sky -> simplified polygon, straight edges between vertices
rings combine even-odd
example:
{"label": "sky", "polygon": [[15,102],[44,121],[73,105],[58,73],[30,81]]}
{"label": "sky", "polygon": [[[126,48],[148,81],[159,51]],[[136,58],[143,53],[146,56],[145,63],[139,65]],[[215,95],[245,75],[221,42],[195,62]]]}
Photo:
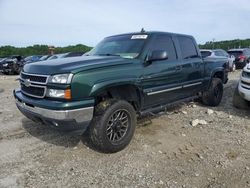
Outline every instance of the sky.
{"label": "sky", "polygon": [[115,0],[35,0],[0,0],[0,46],[9,45],[20,47],[38,44],[43,44],[59,46],[63,46],[79,44],[84,44],[90,46],[94,46],[105,37],[117,34],[140,31],[142,27],[147,31],[165,31],[169,32],[189,34],[194,36],[199,44],[214,40],[216,41],[225,40],[250,38],[250,0],[152,0],[125,0],[121,1]]}

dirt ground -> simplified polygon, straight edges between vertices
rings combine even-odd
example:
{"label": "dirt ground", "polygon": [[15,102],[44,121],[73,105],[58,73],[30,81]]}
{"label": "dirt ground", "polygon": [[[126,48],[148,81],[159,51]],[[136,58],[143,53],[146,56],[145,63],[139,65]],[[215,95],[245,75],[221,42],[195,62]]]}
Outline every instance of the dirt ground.
{"label": "dirt ground", "polygon": [[[225,85],[223,101],[219,107],[209,108],[198,103],[182,104],[164,113],[160,113],[155,117],[140,120],[133,139],[129,146],[123,151],[113,154],[104,154],[91,149],[85,142],[85,138],[81,136],[74,136],[56,131],[46,126],[34,123],[23,116],[16,108],[12,94],[12,90],[18,86],[17,76],[6,76],[0,75],[0,187],[129,187],[149,187],[198,188],[203,187],[210,188],[233,187],[238,188],[250,187],[250,112],[236,109],[232,105],[232,95],[241,71],[237,71],[230,74],[230,82]],[[205,120],[207,124],[192,126],[190,122],[196,119]]]}

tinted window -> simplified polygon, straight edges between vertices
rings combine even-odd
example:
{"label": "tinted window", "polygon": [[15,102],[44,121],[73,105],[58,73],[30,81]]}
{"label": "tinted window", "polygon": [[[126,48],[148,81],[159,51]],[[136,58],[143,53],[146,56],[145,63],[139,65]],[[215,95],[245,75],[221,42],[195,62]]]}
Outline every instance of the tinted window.
{"label": "tinted window", "polygon": [[224,56],[222,57],[226,56],[223,52],[218,50],[219,51],[214,51],[214,54],[217,56]]}
{"label": "tinted window", "polygon": [[220,56],[220,55],[219,51],[214,51],[215,56]]}
{"label": "tinted window", "polygon": [[150,48],[149,48],[151,52],[155,50],[163,50],[167,51],[168,55],[168,60],[173,60],[177,59],[177,57],[175,47],[172,39],[171,36],[163,35],[157,35],[154,39],[152,43],[150,44]]}
{"label": "tinted window", "polygon": [[244,51],[239,51],[233,50],[235,51],[228,51],[229,54],[234,56],[236,58],[244,53],[242,52]]}
{"label": "tinted window", "polygon": [[182,53],[183,58],[185,59],[189,58],[196,57],[198,56],[195,43],[194,42],[192,38],[182,36],[178,36],[178,38],[180,45]]}
{"label": "tinted window", "polygon": [[201,54],[203,58],[210,56],[212,53],[209,51],[201,51]]}
{"label": "tinted window", "polygon": [[221,49],[222,54],[226,57],[229,57],[229,55],[226,51],[222,50]]}

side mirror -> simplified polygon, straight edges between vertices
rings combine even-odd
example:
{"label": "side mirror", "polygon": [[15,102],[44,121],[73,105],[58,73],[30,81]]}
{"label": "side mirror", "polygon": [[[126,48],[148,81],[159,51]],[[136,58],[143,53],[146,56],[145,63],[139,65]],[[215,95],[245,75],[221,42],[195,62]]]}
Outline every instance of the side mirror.
{"label": "side mirror", "polygon": [[162,50],[154,50],[156,51],[152,51],[150,55],[149,54],[146,61],[148,62],[152,62],[155,61],[164,60],[168,59],[168,55],[166,51]]}

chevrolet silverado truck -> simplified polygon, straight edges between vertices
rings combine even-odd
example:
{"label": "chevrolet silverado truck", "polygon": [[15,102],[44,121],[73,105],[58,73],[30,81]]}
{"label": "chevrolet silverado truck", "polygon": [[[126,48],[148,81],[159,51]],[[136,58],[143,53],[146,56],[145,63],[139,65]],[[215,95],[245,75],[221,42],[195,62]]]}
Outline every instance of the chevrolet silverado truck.
{"label": "chevrolet silverado truck", "polygon": [[37,122],[41,122],[66,131],[79,130],[85,130],[92,144],[97,150],[110,153],[122,150],[130,143],[134,133],[137,117],[153,112],[158,112],[173,104],[200,98],[205,105],[214,106],[219,105],[223,95],[223,85],[228,81],[228,63],[226,59],[207,58],[203,59],[193,36],[162,32],[138,32],[107,37],[94,48],[84,56],[39,62],[25,65],[20,76],[20,88],[13,91],[17,107],[25,116]]}

